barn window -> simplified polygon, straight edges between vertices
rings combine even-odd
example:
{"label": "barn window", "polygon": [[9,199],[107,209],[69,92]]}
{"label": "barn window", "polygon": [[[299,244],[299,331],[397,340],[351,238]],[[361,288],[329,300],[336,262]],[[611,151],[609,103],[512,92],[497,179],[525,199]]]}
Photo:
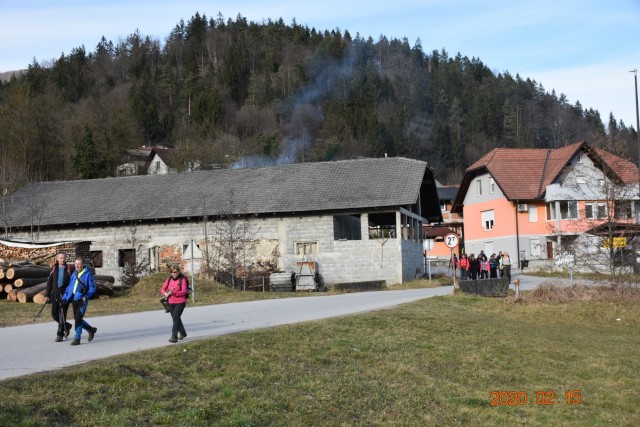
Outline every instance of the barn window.
{"label": "barn window", "polygon": [[103,251],[90,251],[90,257],[91,265],[95,268],[102,268],[103,266]]}
{"label": "barn window", "polygon": [[362,240],[361,231],[361,219],[360,215],[337,215],[333,217],[334,231],[334,240]]}
{"label": "barn window", "polygon": [[136,253],[135,249],[119,249],[118,266],[121,267],[125,267],[125,265],[132,266],[136,264]]}
{"label": "barn window", "polygon": [[318,242],[295,242],[294,245],[295,251],[295,255],[318,255]]}
{"label": "barn window", "polygon": [[395,212],[386,212],[384,213],[369,213],[368,216],[369,239],[377,239],[396,238],[396,216]]}

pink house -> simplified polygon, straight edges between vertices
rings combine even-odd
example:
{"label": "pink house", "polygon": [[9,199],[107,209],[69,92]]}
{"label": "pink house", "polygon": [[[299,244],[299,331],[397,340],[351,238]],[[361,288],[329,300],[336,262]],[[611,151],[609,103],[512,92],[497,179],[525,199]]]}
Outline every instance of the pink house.
{"label": "pink house", "polygon": [[570,246],[579,236],[605,222],[633,223],[638,217],[638,190],[639,170],[633,163],[581,141],[558,149],[496,148],[486,154],[466,170],[451,211],[461,213],[464,219],[463,251],[468,254],[484,251],[488,255],[508,250],[514,260],[542,261],[551,260]]}
{"label": "pink house", "polygon": [[[451,185],[442,185],[437,182],[437,189],[441,213],[442,213],[443,223],[435,225],[424,225],[423,232],[426,246],[426,240],[433,240],[432,247],[428,252],[425,249],[425,256],[429,256],[431,260],[445,261],[449,260],[451,256],[451,249],[447,247],[444,241],[444,236],[450,233],[457,234],[461,239],[462,222],[462,218],[459,213],[451,212],[454,200],[458,191],[458,187]],[[455,248],[454,252],[457,256],[459,248]]]}

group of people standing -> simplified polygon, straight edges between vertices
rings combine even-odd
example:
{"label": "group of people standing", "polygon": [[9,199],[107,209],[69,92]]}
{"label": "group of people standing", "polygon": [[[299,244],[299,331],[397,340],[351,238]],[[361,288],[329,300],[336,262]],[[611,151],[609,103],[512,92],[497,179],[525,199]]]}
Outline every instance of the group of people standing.
{"label": "group of people standing", "polygon": [[504,252],[500,251],[497,255],[495,253],[488,256],[481,250],[477,257],[473,253],[468,256],[464,253],[456,263],[456,268],[460,270],[460,274],[461,280],[472,280],[492,278],[497,278],[499,273],[501,277],[507,277],[511,284],[511,269],[512,261],[508,252]]}
{"label": "group of people standing", "polygon": [[[71,345],[80,345],[83,330],[88,332],[88,341],[92,341],[97,331],[97,327],[92,327],[84,318],[90,300],[95,294],[97,289],[95,279],[91,269],[87,268],[82,257],[76,257],[73,267],[66,262],[67,253],[61,252],[56,255],[56,262],[49,275],[45,294],[47,303],[51,303],[51,315],[57,326],[55,342],[61,342],[71,334],[72,324],[67,321],[68,305],[72,305],[74,320],[73,329],[75,334]],[[181,274],[180,268],[176,265],[170,268],[171,275],[163,284],[160,291],[162,295],[167,301],[173,324],[170,342],[174,343],[188,336],[180,318],[186,305],[189,284],[187,278]]]}

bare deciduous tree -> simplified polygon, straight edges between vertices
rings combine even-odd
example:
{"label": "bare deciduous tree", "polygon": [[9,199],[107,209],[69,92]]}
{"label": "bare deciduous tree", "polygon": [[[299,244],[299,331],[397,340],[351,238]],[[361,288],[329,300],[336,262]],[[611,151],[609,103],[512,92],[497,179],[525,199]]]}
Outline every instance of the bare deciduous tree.
{"label": "bare deciduous tree", "polygon": [[239,287],[237,280],[242,278],[242,288],[246,289],[246,282],[256,263],[256,245],[255,236],[258,231],[251,217],[247,212],[245,207],[239,207],[231,189],[227,203],[227,212],[217,224],[215,237],[212,245],[213,256],[218,262],[217,278],[233,288]]}
{"label": "bare deciduous tree", "polygon": [[128,231],[127,242],[131,249],[130,248],[131,259],[123,259],[123,265],[120,276],[120,281],[123,287],[132,287],[139,282],[140,278],[149,273],[150,261],[148,257],[144,255],[144,247],[140,242],[137,236],[137,226],[133,222],[130,226]]}
{"label": "bare deciduous tree", "polygon": [[[600,169],[581,169],[580,174],[569,175],[560,186],[554,188],[554,202],[547,206],[547,217],[552,220],[549,224],[549,230],[551,234],[558,236],[557,258],[580,270],[607,274],[612,282],[617,282],[622,274],[632,271],[636,263],[635,253],[631,248],[632,242],[631,238],[635,235],[635,219],[634,204],[638,204],[638,187],[634,184],[624,184],[608,165],[600,165]],[[562,220],[572,220],[564,222],[564,226],[560,226]]]}

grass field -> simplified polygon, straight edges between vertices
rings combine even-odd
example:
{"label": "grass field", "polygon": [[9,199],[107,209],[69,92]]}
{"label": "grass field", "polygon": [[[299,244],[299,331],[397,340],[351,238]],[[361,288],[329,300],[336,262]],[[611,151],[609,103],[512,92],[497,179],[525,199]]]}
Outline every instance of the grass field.
{"label": "grass field", "polygon": [[[432,298],[378,312],[238,334],[112,358],[69,369],[0,382],[0,425],[42,425],[131,426],[161,425],[210,426],[423,425],[640,426],[640,299],[635,291],[622,298],[597,297],[565,303],[515,302],[511,299],[492,299],[459,295]],[[508,405],[509,397],[518,396],[522,404],[526,392],[527,404]]]}

